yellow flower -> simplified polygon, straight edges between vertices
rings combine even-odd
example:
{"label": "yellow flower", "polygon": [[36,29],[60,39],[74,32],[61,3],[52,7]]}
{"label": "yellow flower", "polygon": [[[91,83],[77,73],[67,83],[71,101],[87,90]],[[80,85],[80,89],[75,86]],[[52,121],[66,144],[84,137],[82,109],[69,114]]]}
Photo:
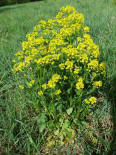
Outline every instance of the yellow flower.
{"label": "yellow flower", "polygon": [[24,52],[27,48],[28,50],[29,44],[29,43],[25,41],[23,42],[22,43],[22,48]]}
{"label": "yellow flower", "polygon": [[84,86],[83,79],[81,78],[79,78],[77,83],[76,84],[76,89],[80,90],[84,88]]}
{"label": "yellow flower", "polygon": [[60,91],[62,90],[58,89],[55,94],[58,95],[62,92]]}
{"label": "yellow flower", "polygon": [[83,53],[85,54],[80,55],[80,56],[81,61],[79,61],[83,63],[86,62],[87,63],[88,62],[88,58],[87,54]]}
{"label": "yellow flower", "polygon": [[89,40],[91,38],[89,34],[85,34],[83,35],[84,39]]}
{"label": "yellow flower", "polygon": [[54,81],[50,80],[49,80],[47,85],[49,89],[50,88],[55,88],[56,85]]}
{"label": "yellow flower", "polygon": [[66,63],[65,61],[66,69],[72,71],[73,67],[73,61],[69,61],[69,59],[67,59]]}
{"label": "yellow flower", "polygon": [[88,63],[88,67],[91,69],[92,69],[96,70],[98,67],[98,60],[92,60],[90,61],[92,62]]}
{"label": "yellow flower", "polygon": [[48,82],[47,86],[50,88],[55,88],[57,82],[61,79],[60,75],[56,74],[54,74],[50,80]]}
{"label": "yellow flower", "polygon": [[24,69],[25,63],[23,62],[18,62],[20,63],[16,63],[13,68],[12,71],[15,73],[19,71],[22,71],[23,67]]}
{"label": "yellow flower", "polygon": [[80,70],[79,67],[76,66],[74,70],[74,74],[78,74]]}
{"label": "yellow flower", "polygon": [[32,86],[35,82],[35,80],[31,80],[28,84],[29,87],[33,87]]}
{"label": "yellow flower", "polygon": [[87,99],[85,99],[85,103],[88,104],[90,104],[90,101]]}
{"label": "yellow flower", "polygon": [[73,11],[75,11],[75,9],[69,5],[65,6],[67,7],[63,7],[60,9],[62,12],[71,13]]}
{"label": "yellow flower", "polygon": [[105,76],[106,74],[105,68],[106,68],[105,64],[103,63],[104,62],[100,63],[99,67],[100,65],[101,74]]}
{"label": "yellow flower", "polygon": [[24,88],[24,86],[23,85],[19,85],[19,88],[23,90]]}
{"label": "yellow flower", "polygon": [[93,104],[97,102],[97,99],[94,97],[90,97],[89,99],[85,99],[85,103],[88,104]]}
{"label": "yellow flower", "polygon": [[91,29],[87,26],[84,27],[84,32],[89,32],[90,30]]}
{"label": "yellow flower", "polygon": [[27,56],[27,58],[26,56],[24,60],[26,64],[27,67],[31,62],[32,58],[31,56]]}
{"label": "yellow flower", "polygon": [[63,53],[64,53],[69,57],[72,59],[73,59],[78,56],[78,52],[76,48],[75,48],[70,45],[66,48],[66,47],[62,49]]}
{"label": "yellow flower", "polygon": [[62,18],[63,13],[61,12],[59,12],[56,16],[57,20],[58,19]]}
{"label": "yellow flower", "polygon": [[11,61],[14,63],[17,61],[14,59]]}
{"label": "yellow flower", "polygon": [[77,37],[77,41],[80,42],[82,41],[82,38],[81,37]]}
{"label": "yellow flower", "polygon": [[23,54],[23,52],[21,51],[19,51],[14,55],[18,56],[22,56]]}
{"label": "yellow flower", "polygon": [[93,51],[91,52],[93,57],[96,58],[98,58],[100,56],[99,47],[96,45],[94,44],[92,45]]}
{"label": "yellow flower", "polygon": [[68,79],[67,76],[64,76],[64,80]]}
{"label": "yellow flower", "polygon": [[40,96],[44,94],[43,93],[42,91],[38,91],[38,95]]}
{"label": "yellow flower", "polygon": [[102,81],[94,81],[93,86],[97,87],[101,87],[102,85]]}
{"label": "yellow flower", "polygon": [[59,82],[57,81],[61,79],[60,75],[56,74],[55,73],[52,77],[52,81],[57,82]]}
{"label": "yellow flower", "polygon": [[90,97],[92,98],[89,98],[90,103],[93,104],[97,102],[97,99],[94,97]]}
{"label": "yellow flower", "polygon": [[102,72],[100,73],[105,76],[106,75],[106,71],[104,71]]}
{"label": "yellow flower", "polygon": [[45,84],[43,84],[42,87],[45,91],[47,89],[47,85]]}

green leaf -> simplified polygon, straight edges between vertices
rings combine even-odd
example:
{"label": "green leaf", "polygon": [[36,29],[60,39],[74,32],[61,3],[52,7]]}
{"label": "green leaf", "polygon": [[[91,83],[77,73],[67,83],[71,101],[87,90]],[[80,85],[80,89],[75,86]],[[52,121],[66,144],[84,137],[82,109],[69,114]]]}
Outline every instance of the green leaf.
{"label": "green leaf", "polygon": [[68,109],[67,110],[67,114],[70,115],[72,113],[73,109],[72,107]]}
{"label": "green leaf", "polygon": [[71,93],[71,89],[70,87],[67,91],[68,95],[69,94]]}
{"label": "green leaf", "polygon": [[69,127],[70,123],[68,119],[66,120],[65,121],[62,127],[63,129],[67,129]]}
{"label": "green leaf", "polygon": [[47,122],[46,121],[46,115],[43,113],[39,115],[37,121],[39,124]]}
{"label": "green leaf", "polygon": [[46,126],[45,122],[43,125],[42,123],[39,127],[39,129],[40,133],[44,131],[43,130],[47,127]]}
{"label": "green leaf", "polygon": [[97,88],[93,88],[89,90],[88,91],[86,94],[86,96],[92,94],[95,90]]}
{"label": "green leaf", "polygon": [[63,123],[63,119],[61,118],[60,117],[59,121],[62,126]]}
{"label": "green leaf", "polygon": [[58,136],[59,134],[59,130],[57,130],[53,133]]}
{"label": "green leaf", "polygon": [[48,126],[51,128],[55,127],[54,126],[54,121],[53,120],[49,120],[51,121],[47,122]]}

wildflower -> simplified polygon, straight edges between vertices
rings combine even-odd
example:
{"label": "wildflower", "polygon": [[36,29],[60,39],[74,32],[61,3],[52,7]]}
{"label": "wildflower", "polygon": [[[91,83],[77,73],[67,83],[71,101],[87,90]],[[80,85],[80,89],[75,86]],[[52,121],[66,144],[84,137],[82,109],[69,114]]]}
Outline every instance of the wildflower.
{"label": "wildflower", "polygon": [[91,29],[87,26],[84,27],[84,32],[89,32],[90,30]]}
{"label": "wildflower", "polygon": [[45,91],[47,89],[47,85],[45,84],[43,84],[42,87]]}
{"label": "wildflower", "polygon": [[38,91],[38,95],[41,96],[43,95],[43,92],[42,91]]}
{"label": "wildflower", "polygon": [[102,62],[101,64],[100,62],[99,68],[100,66],[101,74],[105,76],[106,74],[105,68],[106,68],[105,64]]}
{"label": "wildflower", "polygon": [[77,41],[80,42],[82,41],[82,38],[81,37],[77,37]]}
{"label": "wildflower", "polygon": [[71,60],[70,62],[68,58],[66,62],[65,61],[66,69],[72,71],[73,66],[73,62]]}
{"label": "wildflower", "polygon": [[47,85],[49,89],[50,88],[55,88],[56,85],[54,81],[50,80],[49,80]]}
{"label": "wildflower", "polygon": [[57,82],[59,82],[57,81],[61,79],[60,75],[56,74],[55,73],[52,77],[52,81]]}
{"label": "wildflower", "polygon": [[35,82],[35,80],[31,80],[28,84],[29,87],[32,87]]}
{"label": "wildflower", "polygon": [[47,86],[50,88],[55,88],[57,82],[61,79],[60,75],[56,74],[54,74],[50,80],[48,82]]}
{"label": "wildflower", "polygon": [[58,89],[55,94],[58,95],[62,92],[60,91],[62,90]]}
{"label": "wildflower", "polygon": [[85,99],[85,103],[88,104],[91,102],[87,99]]}
{"label": "wildflower", "polygon": [[93,84],[94,87],[101,87],[102,85],[102,81],[94,81]]}
{"label": "wildflower", "polygon": [[20,63],[16,63],[13,68],[12,71],[15,73],[19,71],[22,71],[23,67],[24,69],[25,63],[23,62],[18,62]]}
{"label": "wildflower", "polygon": [[98,58],[100,56],[99,47],[96,45],[94,44],[92,45],[93,47],[92,46],[93,50],[91,53],[91,54],[94,58]]}
{"label": "wildflower", "polygon": [[84,88],[84,86],[83,79],[81,78],[79,78],[77,83],[76,84],[76,89],[80,90]]}
{"label": "wildflower", "polygon": [[57,20],[58,19],[62,18],[63,13],[61,12],[59,12],[56,16]]}
{"label": "wildflower", "polygon": [[26,59],[24,60],[27,66],[28,65],[31,63],[32,57],[28,56],[24,58]]}
{"label": "wildflower", "polygon": [[74,70],[74,74],[78,74],[80,70],[79,67],[76,66]]}
{"label": "wildflower", "polygon": [[106,75],[106,71],[104,71],[102,72],[100,73],[105,76]]}
{"label": "wildflower", "polygon": [[100,63],[100,68],[101,70],[105,70],[105,65],[102,61],[102,63]]}
{"label": "wildflower", "polygon": [[29,44],[29,43],[25,41],[23,42],[22,43],[22,49],[24,52],[27,48],[28,50]]}
{"label": "wildflower", "polygon": [[95,97],[91,97],[89,100],[91,104],[93,104],[97,102],[97,99]]}
{"label": "wildflower", "polygon": [[14,55],[18,56],[22,56],[23,54],[23,52],[21,51],[19,51]]}
{"label": "wildflower", "polygon": [[97,102],[97,99],[94,97],[90,97],[89,99],[85,99],[85,103],[88,104],[93,104]]}
{"label": "wildflower", "polygon": [[14,63],[17,61],[14,59],[11,61]]}
{"label": "wildflower", "polygon": [[92,60],[90,61],[92,62],[88,63],[88,67],[91,69],[92,69],[96,70],[98,67],[98,61],[96,60]]}
{"label": "wildflower", "polygon": [[80,56],[81,61],[79,61],[83,63],[86,62],[87,63],[88,62],[88,58],[87,54],[83,53],[85,54],[80,55]]}
{"label": "wildflower", "polygon": [[64,78],[64,80],[68,79],[67,76],[62,77]]}
{"label": "wildflower", "polygon": [[[19,73],[25,81],[33,76],[34,80],[28,81],[27,85],[18,85],[20,89],[24,89],[26,86],[32,89],[25,89],[34,96],[33,90],[38,92],[36,93],[40,96],[45,94],[45,99],[46,101],[52,97],[53,98],[62,93],[61,97],[61,101],[67,100],[66,96],[68,95],[65,93],[70,93],[69,99],[73,99],[70,104],[71,107],[75,97],[79,98],[78,97],[81,90],[82,94],[82,101],[84,96],[88,95],[87,90],[90,89],[90,92],[102,86],[102,81],[99,80],[102,76],[106,74],[105,68],[105,64],[99,62],[99,58],[100,54],[98,45],[96,45],[88,32],[90,31],[89,26],[84,26],[83,21],[84,23],[84,18],[83,14],[77,12],[72,6],[61,7],[60,11],[54,19],[42,20],[34,27],[33,32],[26,35],[26,41],[22,42],[22,50],[17,52],[16,55],[17,59],[13,60],[14,64],[12,71],[15,73]],[[93,96],[88,97],[83,101],[87,104],[93,104],[97,102],[97,99]],[[52,90],[53,94],[49,93],[51,88]],[[60,101],[58,96],[57,102],[61,102]],[[62,91],[58,88],[62,88],[63,92]],[[36,86],[35,83],[40,84]]]}
{"label": "wildflower", "polygon": [[24,88],[24,86],[23,85],[19,85],[19,88],[23,90]]}

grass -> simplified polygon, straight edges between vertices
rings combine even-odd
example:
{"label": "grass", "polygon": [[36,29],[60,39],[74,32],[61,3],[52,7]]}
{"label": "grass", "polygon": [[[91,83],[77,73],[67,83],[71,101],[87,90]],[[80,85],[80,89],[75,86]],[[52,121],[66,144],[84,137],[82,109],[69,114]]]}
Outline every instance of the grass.
{"label": "grass", "polygon": [[[36,122],[33,118],[34,113],[30,108],[30,111],[27,110],[25,95],[21,96],[16,86],[19,79],[13,75],[11,70],[13,65],[12,60],[17,50],[20,50],[21,46],[21,42],[25,40],[25,35],[32,31],[33,27],[37,24],[39,20],[44,19],[53,18],[61,7],[69,4],[76,8],[80,12],[84,14],[85,18],[85,24],[89,26],[91,30],[90,32],[93,39],[95,43],[99,45],[101,54],[101,60],[106,63],[107,71],[107,76],[104,80],[104,87],[100,91],[102,103],[98,105],[93,114],[92,117],[91,125],[95,131],[99,132],[99,139],[101,139],[101,144],[95,148],[89,144],[86,140],[86,136],[84,130],[84,126],[78,130],[82,132],[81,137],[77,137],[77,145],[81,146],[83,154],[94,154],[96,151],[96,154],[112,154],[112,155],[116,153],[115,147],[116,143],[115,138],[116,140],[115,126],[116,128],[116,111],[115,113],[116,104],[115,106],[116,100],[116,52],[116,16],[115,14],[116,10],[116,6],[109,0],[69,0],[48,0],[44,1],[24,4],[1,7],[0,10],[0,154],[4,153],[9,154],[24,154],[28,155],[33,154],[40,154],[43,150],[43,155],[45,149],[41,150],[41,143],[44,138],[44,135],[38,135],[38,128]],[[104,144],[103,146],[102,141]]]}

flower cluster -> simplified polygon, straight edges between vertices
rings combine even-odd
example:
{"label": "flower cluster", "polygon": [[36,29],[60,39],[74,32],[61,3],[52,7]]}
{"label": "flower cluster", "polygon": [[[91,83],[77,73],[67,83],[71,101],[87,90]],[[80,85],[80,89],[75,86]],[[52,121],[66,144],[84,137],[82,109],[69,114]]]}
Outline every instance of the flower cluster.
{"label": "flower cluster", "polygon": [[[22,50],[16,53],[16,59],[12,62],[14,63],[13,72],[18,73],[26,80],[22,84],[20,80],[19,88],[36,94],[37,100],[39,97],[38,103],[42,103],[44,102],[39,102],[43,96],[46,106],[44,105],[46,113],[49,111],[49,115],[54,116],[51,114],[57,113],[57,118],[59,112],[65,113],[67,109],[71,108],[71,112],[67,112],[71,113],[73,108],[75,115],[78,110],[78,104],[82,104],[86,106],[89,104],[93,104],[97,102],[97,99],[90,93],[87,92],[92,92],[96,90],[102,86],[102,77],[106,74],[105,69],[105,64],[99,61],[100,54],[98,45],[94,43],[89,33],[90,29],[88,26],[84,26],[84,18],[83,14],[77,12],[72,6],[61,7],[60,11],[54,19],[50,19],[47,21],[41,20],[38,25],[35,26],[32,33],[26,35],[27,40],[22,43]],[[59,108],[54,108],[56,102],[62,104],[63,108],[56,112]],[[52,107],[47,110],[49,103]],[[50,104],[52,99],[54,104]],[[57,103],[56,106],[60,106]],[[29,96],[34,96],[33,94]]]}
{"label": "flower cluster", "polygon": [[59,80],[61,78],[60,75],[56,74],[54,74],[50,80],[49,80],[47,85],[49,89],[50,88],[55,88],[56,84]]}
{"label": "flower cluster", "polygon": [[78,89],[79,90],[84,88],[83,79],[81,78],[79,78],[77,83],[76,84],[76,89]]}
{"label": "flower cluster", "polygon": [[88,104],[93,104],[97,102],[96,98],[94,97],[90,97],[89,99],[85,99],[85,103]]}

